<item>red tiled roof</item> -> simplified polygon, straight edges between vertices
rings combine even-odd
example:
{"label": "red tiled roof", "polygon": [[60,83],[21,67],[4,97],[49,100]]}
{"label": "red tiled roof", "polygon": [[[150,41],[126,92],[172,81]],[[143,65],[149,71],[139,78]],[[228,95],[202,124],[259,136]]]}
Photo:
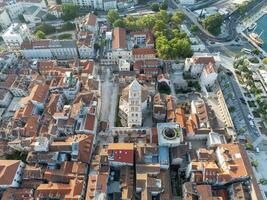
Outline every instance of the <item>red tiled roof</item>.
{"label": "red tiled roof", "polygon": [[83,66],[82,72],[85,73],[91,74],[93,73],[94,65],[94,61],[92,60],[81,60],[80,63],[81,66]]}
{"label": "red tiled roof", "polygon": [[206,65],[210,63],[215,64],[215,60],[213,56],[203,56],[203,57],[201,56],[199,57],[193,57],[192,60],[193,58],[193,63],[198,64],[206,64]]}
{"label": "red tiled roof", "polygon": [[150,54],[154,55],[156,54],[156,50],[153,48],[135,48],[132,50],[132,54],[135,55],[152,55]]}
{"label": "red tiled roof", "polygon": [[113,31],[113,35],[112,48],[115,49],[125,49],[126,47],[126,30],[123,28],[114,28]]}
{"label": "red tiled roof", "polygon": [[29,96],[22,98],[21,101],[22,104],[26,104],[27,103],[31,100],[35,101],[39,103],[44,103],[45,100],[49,90],[49,86],[45,84],[41,84],[43,85],[35,85],[32,89]]}
{"label": "red tiled roof", "polygon": [[13,180],[14,179],[16,175],[16,171],[17,171],[20,164],[20,160],[1,160],[0,165],[0,185],[11,185]]}
{"label": "red tiled roof", "polygon": [[33,193],[33,189],[31,188],[8,188],[3,194],[1,200],[9,200],[13,199],[28,200],[33,200],[34,198]]}
{"label": "red tiled roof", "polygon": [[142,31],[133,31],[129,34],[132,36],[139,35],[146,35],[146,32]]}
{"label": "red tiled roof", "polygon": [[156,127],[152,127],[152,143],[157,144],[158,144],[158,137],[157,128]]}
{"label": "red tiled roof", "polygon": [[88,25],[95,26],[96,24],[96,15],[92,14],[94,13],[89,13],[85,18],[85,24]]}
{"label": "red tiled roof", "polygon": [[179,124],[181,128],[185,128],[186,126],[186,119],[184,109],[182,107],[178,107],[180,108],[177,108],[175,113],[176,115],[176,123],[177,123]]}
{"label": "red tiled roof", "polygon": [[128,163],[133,164],[134,160],[134,147],[133,143],[112,143],[108,145],[108,154],[111,156],[113,156],[113,161],[117,162]]}
{"label": "red tiled roof", "polygon": [[85,122],[84,129],[87,130],[93,131],[94,129],[95,120],[95,116],[88,114],[87,114]]}

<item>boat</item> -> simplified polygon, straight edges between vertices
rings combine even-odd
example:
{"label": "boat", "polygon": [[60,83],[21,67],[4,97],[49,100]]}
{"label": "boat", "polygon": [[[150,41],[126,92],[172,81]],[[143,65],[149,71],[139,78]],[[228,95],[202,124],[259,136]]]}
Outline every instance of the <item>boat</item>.
{"label": "boat", "polygon": [[257,23],[252,23],[248,28],[249,32],[250,31],[254,30],[257,26]]}
{"label": "boat", "polygon": [[262,46],[264,43],[264,41],[260,38],[261,34],[259,36],[258,34],[253,32],[254,33],[250,33],[249,35],[250,39],[254,42],[259,46]]}

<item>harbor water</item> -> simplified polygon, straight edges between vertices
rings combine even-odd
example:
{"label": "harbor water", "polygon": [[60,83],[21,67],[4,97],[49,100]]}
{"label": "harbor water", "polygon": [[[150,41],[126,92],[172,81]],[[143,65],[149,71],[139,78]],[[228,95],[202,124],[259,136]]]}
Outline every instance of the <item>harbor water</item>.
{"label": "harbor water", "polygon": [[262,48],[266,53],[267,51],[267,15],[264,15],[264,16],[260,18],[257,22],[257,28],[255,30],[256,33],[259,34],[263,31],[262,36],[261,34],[261,38],[264,42],[263,46],[262,44]]}

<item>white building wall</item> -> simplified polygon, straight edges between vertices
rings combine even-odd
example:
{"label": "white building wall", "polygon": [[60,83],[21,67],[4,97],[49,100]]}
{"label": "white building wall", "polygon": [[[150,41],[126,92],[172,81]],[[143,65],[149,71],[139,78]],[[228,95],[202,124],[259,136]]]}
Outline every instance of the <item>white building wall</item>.
{"label": "white building wall", "polygon": [[24,8],[29,7],[34,5],[35,6],[42,8],[47,8],[46,4],[44,0],[43,0],[39,2],[37,1],[35,2],[31,1],[15,2],[8,5],[6,7],[8,10],[9,16],[10,14],[11,19],[15,19],[16,18],[24,12]]}
{"label": "white building wall", "polygon": [[3,33],[2,37],[6,45],[10,48],[20,48],[20,46],[25,39],[31,39],[31,34],[29,29],[26,24],[22,24],[14,23],[15,24],[11,24],[7,30]]}
{"label": "white building wall", "polygon": [[207,74],[205,70],[204,70],[201,75],[201,79],[200,77],[201,82],[206,86],[204,87],[210,87],[214,85],[216,80],[217,80],[217,73],[213,72],[214,73]]}
{"label": "white building wall", "polygon": [[138,126],[142,126],[142,108],[141,97],[142,93],[141,89],[141,85],[140,84],[138,89],[135,89],[135,87],[132,88],[131,86],[129,89],[129,104],[128,121],[128,127]]}
{"label": "white building wall", "polygon": [[94,0],[93,3],[94,8],[98,10],[103,10],[104,9],[103,0]]}
{"label": "white building wall", "polygon": [[1,11],[3,12],[0,11],[0,26],[3,28],[7,28],[12,22],[9,15],[6,10]]}
{"label": "white building wall", "polygon": [[104,2],[103,4],[105,12],[106,11],[112,9],[116,9],[117,7],[117,1],[107,1],[109,2]]}
{"label": "white building wall", "polygon": [[108,54],[109,57],[110,55],[109,59],[114,60],[116,60],[118,63],[119,58],[120,60],[121,58],[130,60],[132,57],[132,52],[127,50],[113,50],[111,54]]}
{"label": "white building wall", "polygon": [[180,0],[180,3],[183,4],[187,5],[191,5],[197,2],[195,1],[197,0]]}

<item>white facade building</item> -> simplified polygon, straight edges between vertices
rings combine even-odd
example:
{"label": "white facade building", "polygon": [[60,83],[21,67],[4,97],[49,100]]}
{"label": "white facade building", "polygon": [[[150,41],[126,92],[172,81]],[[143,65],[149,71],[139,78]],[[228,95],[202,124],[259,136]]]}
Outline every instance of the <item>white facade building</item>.
{"label": "white facade building", "polygon": [[213,56],[194,56],[191,58],[186,58],[185,62],[185,66],[184,70],[190,72],[190,73],[193,78],[197,78],[200,77],[205,66],[211,64],[215,64],[215,60]]}
{"label": "white facade building", "polygon": [[67,3],[71,3],[77,5],[81,7],[88,7],[92,5],[92,4],[91,0],[62,0],[63,5],[65,3],[69,4]]}
{"label": "white facade building", "polygon": [[34,151],[39,152],[48,152],[49,148],[49,142],[48,138],[44,137],[37,137],[35,142],[34,143]]}
{"label": "white facade building", "polygon": [[77,58],[78,56],[78,52],[77,47],[74,41],[72,40],[39,40],[37,41],[28,41],[24,42],[21,46],[21,50],[24,57],[28,59],[49,59],[53,58],[60,59],[70,59]]}
{"label": "white facade building", "polygon": [[211,63],[205,66],[200,78],[202,84],[207,88],[212,88],[210,87],[214,86],[215,82],[217,79],[218,74],[217,74],[215,70],[215,66]]}
{"label": "white facade building", "polygon": [[80,90],[81,83],[74,77],[72,72],[66,72],[65,75],[64,79],[64,83],[63,92],[67,99],[69,100],[73,100],[77,94]]}
{"label": "white facade building", "polygon": [[20,47],[24,40],[31,40],[31,34],[29,29],[26,24],[22,24],[14,23],[3,33],[2,37],[5,43],[8,47],[13,49],[20,48]]}
{"label": "white facade building", "polygon": [[79,54],[79,57],[83,59],[89,58],[93,58],[94,54],[94,42],[95,44],[94,34],[93,34],[90,32],[81,32],[78,34],[78,38],[77,42],[76,42]]}
{"label": "white facade building", "polygon": [[192,5],[196,3],[196,0],[180,0],[180,3],[183,4],[188,5]]}
{"label": "white facade building", "polygon": [[117,9],[117,1],[115,0],[103,0],[103,8],[106,12],[107,11],[111,9]]}
{"label": "white facade building", "polygon": [[119,59],[119,71],[130,71],[130,62],[126,61],[128,60],[123,59]]}
{"label": "white facade building", "polygon": [[147,89],[140,85],[136,79],[130,84],[130,85],[123,89],[121,98],[120,99],[120,103],[119,107],[120,111],[119,110],[120,114],[119,114],[124,122],[123,124],[127,125],[127,127],[135,127],[142,126],[142,117],[143,119],[142,112],[146,109],[147,105],[148,93]]}
{"label": "white facade building", "polygon": [[107,58],[115,62],[119,62],[117,61],[122,58],[125,59],[129,60],[132,59],[132,51],[129,50],[127,45],[126,34],[126,30],[123,28],[114,28],[112,32],[112,34],[110,37],[110,34],[106,34],[106,37],[110,39],[111,38],[112,38],[112,47],[111,51],[107,53]]}
{"label": "white facade building", "polygon": [[98,29],[97,16],[92,13],[90,13],[84,17],[79,21],[78,25],[80,30],[83,31],[89,31],[93,33],[95,33]]}
{"label": "white facade building", "polygon": [[94,9],[99,10],[103,10],[104,9],[103,4],[103,0],[94,0],[93,3]]}
{"label": "white facade building", "polygon": [[36,6],[42,8],[47,8],[46,4],[44,0],[32,0],[22,1],[18,1],[14,0],[16,1],[9,1],[8,4],[7,2],[5,7],[7,8],[9,16],[12,18],[10,19],[15,19],[24,12],[25,8],[31,7],[32,6]]}

